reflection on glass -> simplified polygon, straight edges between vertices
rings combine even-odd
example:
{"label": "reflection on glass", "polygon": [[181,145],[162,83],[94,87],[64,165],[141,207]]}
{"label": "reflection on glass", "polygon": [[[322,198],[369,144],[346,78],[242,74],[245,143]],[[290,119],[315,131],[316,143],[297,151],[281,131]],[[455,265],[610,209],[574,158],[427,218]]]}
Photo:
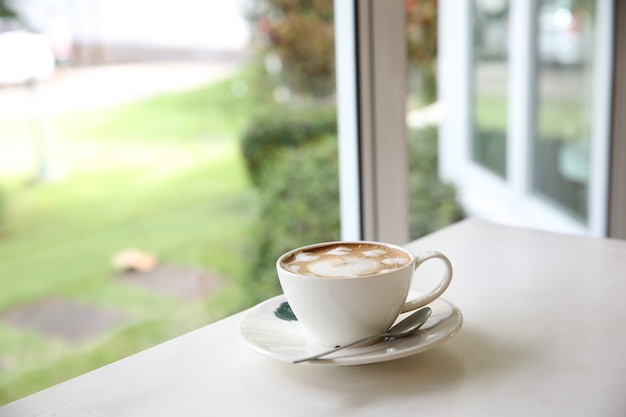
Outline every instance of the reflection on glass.
{"label": "reflection on glass", "polygon": [[509,20],[509,2],[505,0],[497,1],[475,0],[474,5],[474,92],[474,134],[472,148],[472,156],[473,160],[501,177],[506,177],[506,142],[508,67],[507,45]]}
{"label": "reflection on glass", "polygon": [[538,9],[538,58],[537,129],[534,141],[533,191],[537,195],[562,209],[578,220],[585,222],[587,217],[591,123],[591,99],[592,58],[590,46],[593,42],[594,1],[585,0],[542,0]]}

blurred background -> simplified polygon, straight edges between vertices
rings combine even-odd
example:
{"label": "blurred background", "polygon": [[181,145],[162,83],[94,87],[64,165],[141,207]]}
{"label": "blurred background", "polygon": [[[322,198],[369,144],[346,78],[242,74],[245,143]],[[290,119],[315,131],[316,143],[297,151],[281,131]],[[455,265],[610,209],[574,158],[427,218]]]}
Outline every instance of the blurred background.
{"label": "blurred background", "polygon": [[[332,0],[241,0],[233,3],[214,0],[12,0],[0,0],[0,405],[141,350],[241,310],[280,292],[273,262],[285,250],[305,244],[340,238],[334,6]],[[470,216],[553,230],[597,235],[594,178],[603,181],[602,167],[591,159],[592,150],[609,139],[597,136],[596,95],[605,91],[594,83],[604,57],[593,53],[601,38],[597,22],[608,17],[590,0],[516,2],[504,0],[449,2],[410,0],[401,3],[406,17],[406,149],[409,171],[409,235],[412,240]]]}

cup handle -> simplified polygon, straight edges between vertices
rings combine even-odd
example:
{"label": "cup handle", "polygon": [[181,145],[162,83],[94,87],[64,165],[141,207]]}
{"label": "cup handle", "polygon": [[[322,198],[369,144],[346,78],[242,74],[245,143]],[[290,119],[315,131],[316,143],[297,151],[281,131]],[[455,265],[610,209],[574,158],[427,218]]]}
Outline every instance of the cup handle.
{"label": "cup handle", "polygon": [[401,311],[403,313],[422,307],[430,303],[442,295],[448,287],[452,279],[453,271],[451,263],[445,255],[436,251],[428,251],[422,253],[416,257],[415,266],[415,270],[422,264],[428,260],[435,258],[440,259],[444,265],[444,272],[441,280],[437,286],[430,292],[420,297],[406,302]]}

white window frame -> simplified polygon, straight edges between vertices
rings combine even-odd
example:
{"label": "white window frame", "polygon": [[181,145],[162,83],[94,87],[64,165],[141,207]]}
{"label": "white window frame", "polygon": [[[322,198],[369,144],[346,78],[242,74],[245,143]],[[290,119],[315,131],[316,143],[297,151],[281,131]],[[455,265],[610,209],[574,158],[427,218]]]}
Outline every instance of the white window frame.
{"label": "white window frame", "polygon": [[533,104],[535,98],[532,93],[536,78],[534,71],[534,19],[537,0],[511,0],[511,19],[515,19],[509,39],[509,95],[510,99],[507,138],[507,151],[508,178],[502,179],[474,162],[471,157],[472,125],[472,36],[471,1],[441,0],[439,4],[439,95],[444,114],[440,130],[440,173],[443,178],[456,184],[460,190],[460,200],[470,216],[511,224],[569,233],[605,236],[607,232],[607,215],[609,162],[610,88],[612,61],[612,0],[599,0],[597,4],[596,36],[592,106],[593,130],[591,134],[591,181],[589,185],[588,225],[582,224],[564,214],[556,208],[531,194],[530,149],[531,138],[534,134]]}
{"label": "white window frame", "polygon": [[400,244],[408,243],[409,238],[408,213],[408,170],[406,134],[406,44],[404,0],[361,0],[353,1],[335,0],[335,40],[337,79],[341,217],[341,237],[346,240],[377,240]]}

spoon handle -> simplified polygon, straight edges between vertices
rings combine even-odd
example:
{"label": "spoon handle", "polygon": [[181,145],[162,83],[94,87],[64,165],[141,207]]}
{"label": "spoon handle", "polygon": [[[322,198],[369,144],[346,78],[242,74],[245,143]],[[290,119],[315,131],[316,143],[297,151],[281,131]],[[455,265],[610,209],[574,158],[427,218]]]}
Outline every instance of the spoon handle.
{"label": "spoon handle", "polygon": [[367,341],[372,339],[384,337],[388,337],[389,335],[388,333],[385,333],[366,337],[350,343],[337,347],[331,349],[308,357],[302,358],[295,360],[293,360],[289,363],[295,364],[312,360],[322,357],[335,352]]}

